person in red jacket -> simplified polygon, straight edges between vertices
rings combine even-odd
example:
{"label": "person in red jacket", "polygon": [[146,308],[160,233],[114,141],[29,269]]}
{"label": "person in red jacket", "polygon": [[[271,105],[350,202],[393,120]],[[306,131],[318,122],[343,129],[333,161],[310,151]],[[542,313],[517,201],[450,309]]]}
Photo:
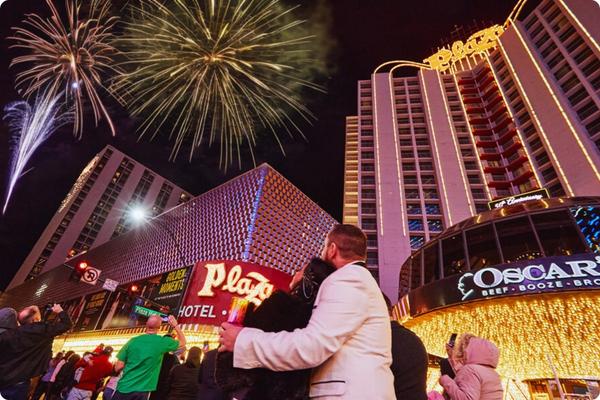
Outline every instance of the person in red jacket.
{"label": "person in red jacket", "polygon": [[82,359],[75,367],[84,367],[78,383],[73,387],[69,393],[67,400],[89,400],[98,387],[101,381],[112,373],[113,367],[109,360],[113,350],[111,346],[106,346],[99,355],[95,356],[87,362]]}

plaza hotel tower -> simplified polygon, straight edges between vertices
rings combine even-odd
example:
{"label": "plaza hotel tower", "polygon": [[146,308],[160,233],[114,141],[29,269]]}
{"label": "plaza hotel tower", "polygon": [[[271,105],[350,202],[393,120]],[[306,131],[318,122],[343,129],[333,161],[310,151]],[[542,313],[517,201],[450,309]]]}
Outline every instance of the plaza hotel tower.
{"label": "plaza hotel tower", "polygon": [[344,210],[344,222],[360,225],[368,235],[368,265],[383,289],[393,299],[397,299],[400,267],[411,254],[448,227],[489,209],[491,201],[531,193],[531,197],[600,196],[600,7],[592,0],[545,0],[526,15],[520,15],[525,1],[519,1],[504,25],[494,25],[446,46],[422,62],[392,61],[376,68],[370,79],[358,81],[358,115],[347,117]]}

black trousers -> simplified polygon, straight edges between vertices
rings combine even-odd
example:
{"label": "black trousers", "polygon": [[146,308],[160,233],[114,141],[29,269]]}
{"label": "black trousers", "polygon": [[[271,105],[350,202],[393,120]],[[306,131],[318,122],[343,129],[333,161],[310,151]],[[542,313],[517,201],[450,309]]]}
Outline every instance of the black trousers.
{"label": "black trousers", "polygon": [[22,382],[8,387],[0,388],[0,394],[4,399],[9,400],[26,400],[29,393],[30,383],[28,379],[26,382]]}
{"label": "black trousers", "polygon": [[122,393],[118,391],[115,391],[114,396],[113,394],[112,400],[148,400],[150,395],[150,392],[140,392]]}
{"label": "black trousers", "polygon": [[32,400],[37,400],[44,394],[46,395],[45,398],[47,400],[50,387],[50,382],[45,382],[40,379],[35,389],[34,393],[32,397]]}

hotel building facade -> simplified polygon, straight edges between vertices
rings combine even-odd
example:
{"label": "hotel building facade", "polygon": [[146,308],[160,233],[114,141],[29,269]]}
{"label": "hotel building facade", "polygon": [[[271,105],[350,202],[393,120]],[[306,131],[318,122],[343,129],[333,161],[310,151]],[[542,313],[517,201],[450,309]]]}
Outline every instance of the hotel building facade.
{"label": "hotel building facade", "polygon": [[[346,120],[347,137],[344,206],[344,221],[356,221],[368,234],[368,266],[379,279],[382,289],[393,299],[398,297],[400,267],[409,256],[447,228],[488,209],[488,202],[542,189],[551,197],[600,196],[600,31],[600,8],[593,1],[575,0],[544,0],[528,15],[517,17],[523,2],[519,2],[507,22],[475,33],[464,42],[456,42],[420,63],[398,61],[387,63],[377,68],[370,79],[358,82],[358,115]],[[403,77],[394,76],[399,68],[416,67],[416,72]]]}
{"label": "hotel building facade", "polygon": [[[264,164],[213,189],[171,209],[117,237],[93,248],[66,261],[64,265],[53,268],[6,291],[0,297],[0,308],[9,306],[18,309],[34,303],[41,307],[51,302],[60,302],[74,321],[74,329],[54,341],[54,350],[88,351],[99,343],[113,346],[117,351],[130,338],[143,332],[146,317],[153,313],[176,314],[181,322],[189,345],[217,347],[218,327],[228,316],[231,298],[242,296],[256,304],[274,290],[287,288],[293,274],[320,253],[326,236],[336,221],[292,184],[268,165]],[[99,281],[89,284],[73,279],[73,268],[82,262],[99,271]]]}
{"label": "hotel building facade", "polygon": [[133,226],[128,214],[133,207],[142,207],[147,210],[152,216],[156,216],[173,207],[189,200],[192,196],[187,192],[111,146],[106,146],[86,166],[24,261],[8,287],[10,289],[51,269],[62,264],[66,260],[97,246],[128,231]]}

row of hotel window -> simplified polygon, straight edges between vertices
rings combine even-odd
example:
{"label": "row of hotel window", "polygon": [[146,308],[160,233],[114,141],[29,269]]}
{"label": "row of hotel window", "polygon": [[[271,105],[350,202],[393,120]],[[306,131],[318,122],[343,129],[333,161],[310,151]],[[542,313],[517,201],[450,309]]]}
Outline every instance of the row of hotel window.
{"label": "row of hotel window", "polygon": [[[540,53],[552,75],[571,105],[575,110],[579,119],[600,150],[600,114],[591,120],[587,120],[599,110],[594,98],[594,91],[600,90],[600,61],[558,6],[549,1],[545,11],[540,11],[547,24],[534,13],[526,19],[525,27],[536,48]],[[589,91],[581,81],[587,81],[593,90]]]}

